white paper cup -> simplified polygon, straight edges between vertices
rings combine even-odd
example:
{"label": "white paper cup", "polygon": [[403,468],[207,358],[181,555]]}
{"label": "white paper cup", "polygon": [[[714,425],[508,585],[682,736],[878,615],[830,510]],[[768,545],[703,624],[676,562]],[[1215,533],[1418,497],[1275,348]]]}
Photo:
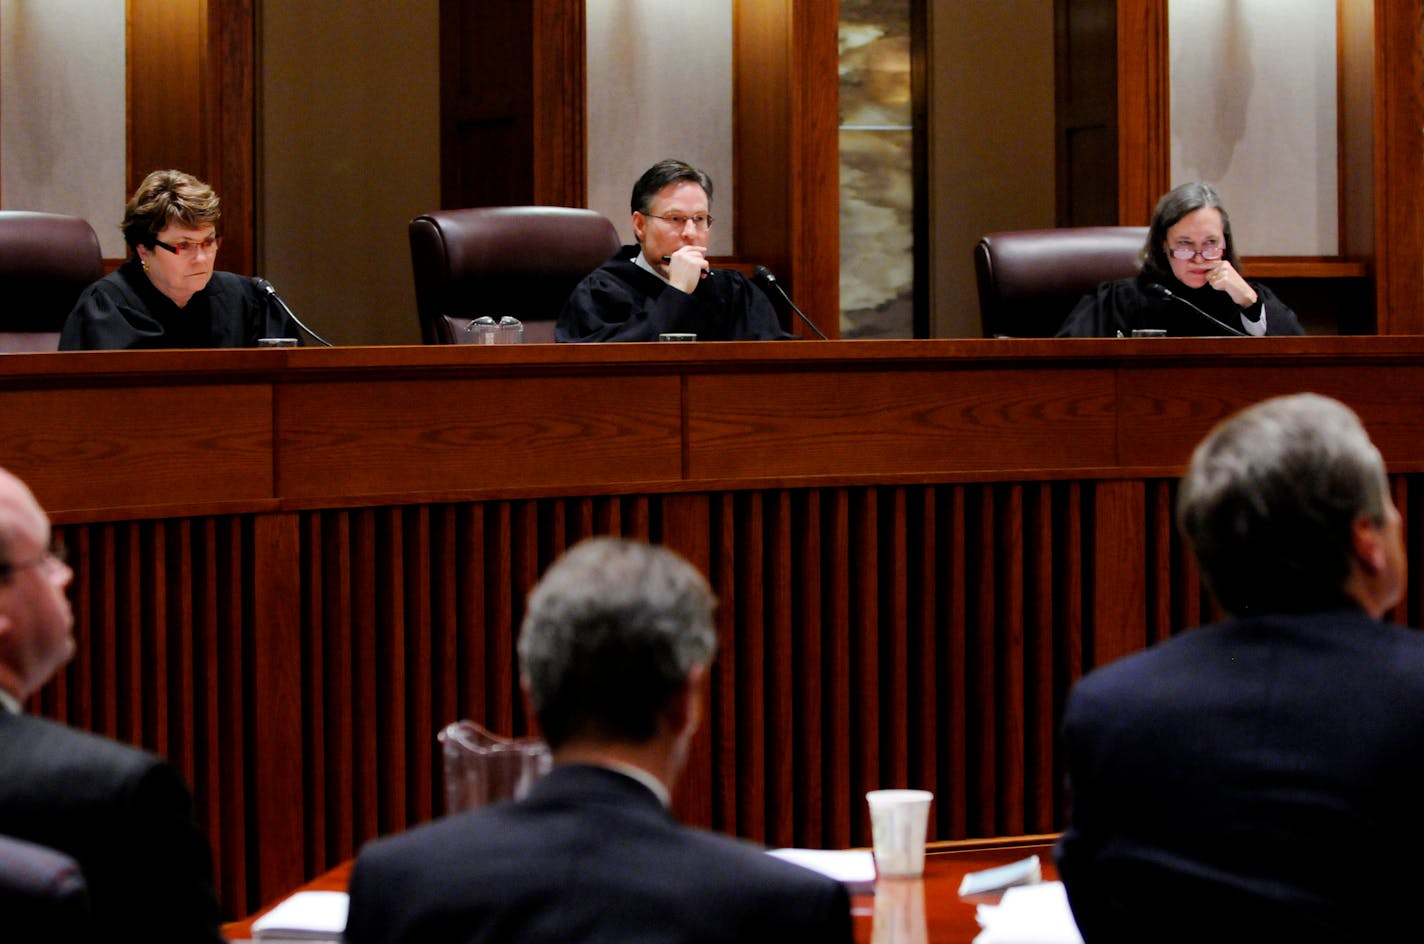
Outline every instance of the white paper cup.
{"label": "white paper cup", "polygon": [[921,790],[892,789],[870,791],[866,795],[870,813],[877,877],[917,878],[923,874],[928,813],[933,797],[932,792]]}

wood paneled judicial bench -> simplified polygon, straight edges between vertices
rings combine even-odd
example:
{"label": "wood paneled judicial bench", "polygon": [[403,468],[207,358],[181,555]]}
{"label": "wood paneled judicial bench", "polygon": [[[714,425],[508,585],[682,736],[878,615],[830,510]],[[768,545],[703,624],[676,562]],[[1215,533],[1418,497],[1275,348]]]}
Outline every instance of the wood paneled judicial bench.
{"label": "wood paneled judicial bench", "polygon": [[[44,354],[6,357],[0,380],[1,463],[30,481],[72,551],[78,656],[33,709],[164,753],[191,779],[230,916],[246,912],[350,857],[363,840],[430,818],[441,810],[437,728],[465,716],[508,734],[529,730],[519,697],[513,645],[525,593],[560,550],[586,535],[618,532],[668,543],[706,570],[719,596],[722,638],[709,710],[676,805],[684,819],[773,844],[839,847],[869,843],[862,794],[871,787],[908,785],[935,790],[932,839],[1052,832],[1064,824],[1057,722],[1068,685],[1085,670],[1211,616],[1197,575],[1170,523],[1175,481],[1198,437],[1235,408],[1276,393],[1316,389],[1356,407],[1385,453],[1416,561],[1424,528],[1424,337],[1149,340],[976,340],[737,344],[385,348]],[[1398,618],[1417,626],[1421,594],[1411,591]]]}

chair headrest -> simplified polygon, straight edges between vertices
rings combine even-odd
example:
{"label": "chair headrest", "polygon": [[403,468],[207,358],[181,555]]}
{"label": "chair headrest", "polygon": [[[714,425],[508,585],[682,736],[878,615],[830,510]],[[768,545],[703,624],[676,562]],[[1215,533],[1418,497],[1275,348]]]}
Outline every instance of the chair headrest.
{"label": "chair headrest", "polygon": [[89,223],[82,218],[57,214],[25,211],[0,211],[0,296],[5,298],[5,314],[0,323],[0,332],[58,332],[84,287],[103,276],[103,260],[97,237]]}
{"label": "chair headrest", "polygon": [[612,256],[620,246],[616,229],[605,216],[588,209],[540,206],[449,209],[427,213],[411,221],[409,231],[418,310],[426,343],[448,343],[451,339],[442,335],[446,318],[467,319],[489,314],[497,318],[508,313],[525,321],[555,320],[568,296],[580,280]]}
{"label": "chair headrest", "polygon": [[984,336],[1046,337],[1055,334],[1082,295],[1092,293],[1101,282],[1131,277],[1140,270],[1140,254],[1148,234],[1148,227],[1082,227],[996,232],[985,235],[974,249]]}

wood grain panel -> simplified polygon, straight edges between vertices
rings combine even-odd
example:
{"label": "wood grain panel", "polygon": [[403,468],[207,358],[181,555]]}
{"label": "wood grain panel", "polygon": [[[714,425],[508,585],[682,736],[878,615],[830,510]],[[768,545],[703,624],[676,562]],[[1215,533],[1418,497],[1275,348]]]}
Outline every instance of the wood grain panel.
{"label": "wood grain panel", "polygon": [[1315,392],[1342,400],[1358,413],[1392,471],[1424,470],[1424,439],[1418,432],[1424,417],[1424,366],[1384,364],[1370,369],[1366,381],[1358,371],[1343,364],[1336,366],[1301,365],[1282,371],[1243,372],[1220,367],[1146,369],[1124,371],[1121,376],[1120,449],[1119,462],[1126,467],[1184,469],[1195,443],[1217,423],[1241,408],[1272,396],[1298,392]]}
{"label": "wood grain panel", "polygon": [[845,475],[882,472],[927,473],[988,468],[1093,468],[1114,464],[1113,425],[1109,409],[1114,389],[1111,374],[1097,371],[1020,373],[994,370],[955,372],[905,369],[893,372],[831,373],[808,372],[773,376],[699,376],[688,379],[688,475],[695,479],[707,478]]}
{"label": "wood grain panel", "polygon": [[1377,0],[1374,5],[1375,39],[1374,158],[1376,315],[1379,334],[1414,335],[1424,333],[1424,197],[1424,142],[1419,131],[1424,123],[1424,3],[1419,0]]}
{"label": "wood grain panel", "polygon": [[0,390],[0,464],[29,482],[41,503],[52,513],[73,510],[210,503],[215,495],[237,500],[270,499],[273,494],[270,390],[261,386],[216,386],[176,393],[160,386],[128,387],[120,395],[109,389]]}
{"label": "wood grain panel", "polygon": [[1167,37],[1167,0],[1117,0],[1117,71],[1118,225],[1147,225],[1159,197],[1170,188],[1170,67]]}
{"label": "wood grain panel", "polygon": [[409,381],[396,385],[349,383],[283,385],[278,392],[276,416],[285,436],[276,474],[283,496],[303,498],[476,490],[507,490],[671,480],[682,477],[679,383],[675,377],[626,378],[612,393],[604,380],[566,377]]}

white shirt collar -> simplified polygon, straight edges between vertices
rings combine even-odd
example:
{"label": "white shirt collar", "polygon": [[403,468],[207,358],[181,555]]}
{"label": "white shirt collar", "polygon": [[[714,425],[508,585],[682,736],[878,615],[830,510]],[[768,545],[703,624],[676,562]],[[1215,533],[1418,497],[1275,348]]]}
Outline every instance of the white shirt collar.
{"label": "white shirt collar", "polygon": [[637,766],[616,761],[608,760],[602,760],[598,765],[622,774],[635,780],[642,784],[654,794],[665,808],[670,808],[671,800],[670,791],[659,779],[647,771]]}
{"label": "white shirt collar", "polygon": [[668,278],[650,264],[640,248],[640,250],[634,260],[634,265],[646,271],[651,273],[666,283],[671,284]]}
{"label": "white shirt collar", "polygon": [[23,714],[23,709],[21,702],[6,689],[0,688],[0,708],[11,714]]}

